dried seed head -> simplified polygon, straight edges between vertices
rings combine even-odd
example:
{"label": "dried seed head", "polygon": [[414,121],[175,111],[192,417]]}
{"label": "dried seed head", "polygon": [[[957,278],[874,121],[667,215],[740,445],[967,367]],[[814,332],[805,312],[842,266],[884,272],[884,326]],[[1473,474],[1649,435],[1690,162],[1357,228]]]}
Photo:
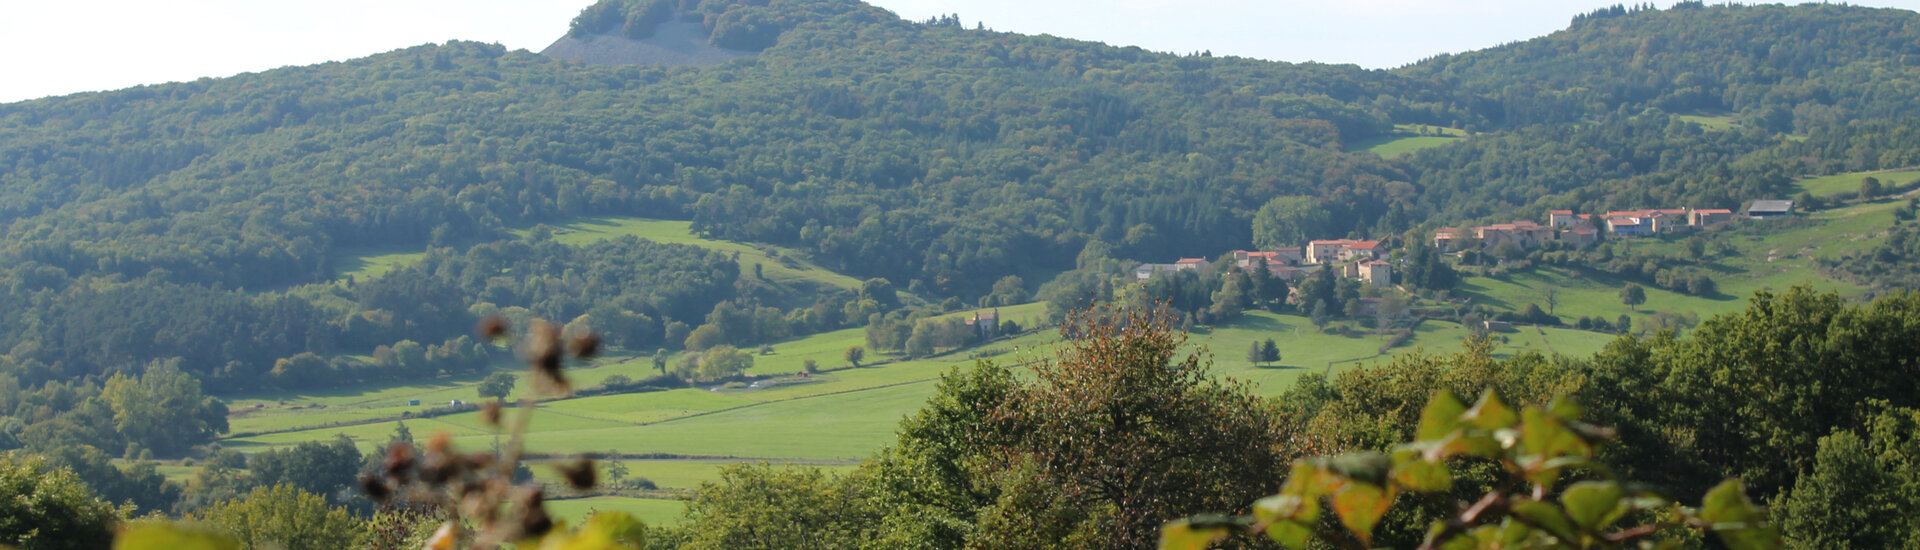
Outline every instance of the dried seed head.
{"label": "dried seed head", "polygon": [[495,428],[499,428],[501,424],[502,412],[502,404],[498,401],[490,401],[482,404],[480,411],[480,415],[483,422],[488,425]]}
{"label": "dried seed head", "polygon": [[484,341],[497,342],[505,338],[508,332],[508,324],[505,319],[496,314],[487,316],[480,321],[476,328],[476,332]]}
{"label": "dried seed head", "polygon": [[597,483],[596,469],[593,459],[583,455],[570,462],[556,465],[555,469],[560,473],[570,487],[578,491],[586,491],[592,489]]}
{"label": "dried seed head", "polygon": [[438,485],[443,484],[459,476],[464,470],[465,463],[457,456],[440,453],[429,454],[419,469],[419,476],[422,481],[432,485]]}
{"label": "dried seed head", "polygon": [[444,454],[450,451],[452,446],[451,435],[446,432],[437,432],[430,438],[427,449],[430,454]]}
{"label": "dried seed head", "polygon": [[496,458],[494,454],[490,452],[475,452],[466,456],[466,461],[468,469],[474,471],[484,470],[494,464]]}
{"label": "dried seed head", "polygon": [[566,393],[570,387],[561,372],[561,366],[564,353],[560,327],[551,323],[540,319],[529,330],[526,345],[526,357],[531,369],[536,375],[536,380],[542,381],[560,393]]}
{"label": "dried seed head", "polygon": [[383,480],[371,475],[363,475],[359,477],[359,481],[362,491],[372,500],[378,503],[383,503],[391,497],[392,493],[391,489]]}
{"label": "dried seed head", "polygon": [[553,529],[553,522],[544,509],[543,503],[544,497],[541,489],[534,488],[521,493],[515,502],[520,518],[520,529],[525,537],[540,537]]}
{"label": "dried seed head", "polygon": [[416,457],[413,447],[406,443],[395,443],[389,449],[384,464],[384,468],[388,476],[398,479],[404,479],[405,474],[415,466]]}
{"label": "dried seed head", "polygon": [[596,356],[600,348],[601,344],[600,340],[597,334],[590,333],[578,336],[569,341],[569,349],[577,359],[590,359]]}

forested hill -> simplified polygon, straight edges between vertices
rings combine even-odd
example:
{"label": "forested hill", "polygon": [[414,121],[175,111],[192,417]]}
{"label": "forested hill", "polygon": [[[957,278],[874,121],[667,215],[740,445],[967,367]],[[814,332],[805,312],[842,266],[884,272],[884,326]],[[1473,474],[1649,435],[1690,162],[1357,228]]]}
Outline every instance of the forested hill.
{"label": "forested hill", "polygon": [[[1701,7],[1589,16],[1549,38],[1390,71],[1168,53],[962,27],[954,17],[914,23],[852,0],[700,1],[607,0],[586,8],[569,35],[644,38],[669,19],[700,23],[714,45],[756,54],[710,67],[589,66],[479,43],[425,45],[349,61],[0,105],[0,351],[0,369],[31,383],[126,370],[150,360],[189,356],[185,369],[226,389],[270,384],[276,356],[365,353],[383,337],[435,342],[464,330],[458,321],[479,302],[568,320],[594,305],[561,296],[605,293],[614,310],[656,330],[632,345],[678,345],[672,326],[701,326],[700,313],[729,300],[760,306],[738,264],[702,252],[629,243],[586,257],[534,243],[540,262],[521,265],[501,251],[509,230],[591,214],[683,219],[712,237],[785,245],[829,268],[940,298],[978,299],[1003,275],[1072,269],[1083,249],[1109,250],[1116,258],[1157,259],[1251,246],[1253,213],[1275,197],[1308,196],[1337,223],[1309,229],[1317,235],[1376,235],[1544,205],[1640,208],[1644,199],[1729,207],[1843,153],[1793,148],[1768,128],[1789,126],[1830,144],[1840,120],[1918,116],[1910,95],[1882,92],[1912,72],[1913,13],[1841,7]],[[348,291],[297,287],[335,280],[340,249],[436,247],[421,264]],[[1481,136],[1393,161],[1351,146],[1394,133],[1396,124],[1455,126]],[[1671,110],[1724,108],[1764,121],[1737,130],[1709,133],[1667,117]],[[638,273],[605,257],[687,266],[687,274]],[[1644,34],[1649,48],[1638,62],[1611,43]]]}
{"label": "forested hill", "polygon": [[1503,126],[1576,121],[1625,109],[1633,112],[1652,107],[1679,114],[1700,111],[1737,113],[1742,121],[1776,132],[1804,133],[1861,118],[1912,116],[1920,106],[1920,39],[1920,14],[1910,10],[1867,8],[1828,4],[1706,6],[1699,2],[1681,2],[1668,10],[1613,7],[1575,17],[1568,29],[1532,40],[1456,55],[1443,55],[1394,71],[1405,76],[1430,80],[1482,101],[1479,113]]}

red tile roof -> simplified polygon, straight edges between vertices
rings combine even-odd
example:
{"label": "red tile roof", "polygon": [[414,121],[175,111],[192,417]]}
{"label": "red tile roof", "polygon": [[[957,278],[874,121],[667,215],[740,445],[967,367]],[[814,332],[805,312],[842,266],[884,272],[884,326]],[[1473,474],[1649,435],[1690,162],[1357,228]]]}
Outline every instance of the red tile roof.
{"label": "red tile roof", "polygon": [[1207,263],[1208,261],[1203,258],[1180,258],[1175,264],[1184,264]]}
{"label": "red tile roof", "polygon": [[1571,215],[1573,211],[1569,210],[1550,210],[1550,214],[1555,215]]}

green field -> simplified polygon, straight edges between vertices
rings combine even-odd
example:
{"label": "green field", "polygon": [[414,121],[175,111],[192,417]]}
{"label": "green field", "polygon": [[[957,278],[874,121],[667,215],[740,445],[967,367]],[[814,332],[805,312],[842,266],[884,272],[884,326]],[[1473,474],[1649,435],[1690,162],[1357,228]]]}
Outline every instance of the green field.
{"label": "green field", "polygon": [[1392,159],[1422,149],[1444,145],[1469,135],[1464,130],[1432,126],[1404,124],[1396,124],[1394,133],[1387,135],[1361,140],[1348,144],[1346,149],[1350,151],[1368,151],[1385,158]]}
{"label": "green field", "polygon": [[[972,364],[969,353],[951,353],[926,359],[891,361],[782,380],[789,382],[734,390],[706,387],[561,400],[543,404],[527,441],[541,453],[609,452],[754,459],[854,461],[892,440],[898,420],[923,406],[939,375],[951,367]],[[1252,311],[1233,324],[1197,331],[1189,340],[1190,351],[1211,353],[1214,373],[1246,383],[1258,395],[1277,395],[1305,372],[1333,372],[1365,361],[1380,360],[1387,335],[1341,336],[1315,331],[1304,317]],[[398,422],[387,421],[353,426],[310,429],[227,439],[227,445],[249,451],[344,435],[370,450],[394,434]],[[1559,329],[1529,329],[1503,336],[1500,352],[1590,353],[1612,337],[1603,334]],[[479,424],[475,413],[405,421],[416,436],[445,430],[462,448],[485,448],[499,437],[493,430]],[[1386,357],[1424,350],[1439,352],[1455,349],[1468,330],[1452,322],[1426,321],[1408,344],[1387,350]],[[1052,332],[1038,332],[984,346],[1002,352],[995,360],[1010,364],[1049,356],[1058,343]],[[790,352],[787,361],[827,353],[835,359],[856,334],[838,331],[776,345],[774,358]],[[1254,365],[1243,358],[1249,344],[1269,338],[1281,344],[1283,359],[1276,365]],[[1003,316],[1040,311],[1038,304],[1000,310]],[[340,412],[304,408],[317,419],[331,419]],[[710,472],[712,467],[696,467],[696,472]]]}
{"label": "green field", "polygon": [[[630,217],[600,216],[572,218],[566,221],[546,224],[554,230],[554,240],[563,244],[582,245],[606,239],[629,235],[656,242],[698,246],[730,254],[737,253],[742,276],[750,276],[755,265],[759,264],[768,282],[784,285],[817,285],[830,288],[856,288],[860,280],[812,265],[804,256],[794,251],[775,246],[708,239],[694,234],[689,221],[662,220]],[[378,277],[393,269],[410,264],[424,257],[425,251],[413,248],[389,247],[347,247],[335,251],[331,258],[341,280],[351,277],[360,281]],[[514,230],[514,235],[525,236],[531,228]]]}
{"label": "green field", "polygon": [[387,247],[345,247],[335,250],[330,258],[336,270],[338,280],[344,280],[350,277],[357,281],[364,281],[376,278],[396,268],[410,264],[425,257],[425,250],[412,247]]}
{"label": "green field", "polygon": [[1703,128],[1709,130],[1730,130],[1740,125],[1731,115],[1696,115],[1680,115],[1677,117],[1686,122],[1698,124]]}
{"label": "green field", "polygon": [[[628,217],[603,216],[575,218],[564,222],[546,224],[555,229],[554,240],[563,244],[582,245],[607,239],[629,235],[656,242],[698,246],[730,254],[737,253],[742,276],[750,276],[754,265],[760,265],[766,278],[777,284],[805,283],[840,288],[855,288],[861,283],[857,279],[814,266],[797,252],[779,247],[709,239],[694,234],[691,229],[691,222]],[[531,229],[524,228],[515,231],[516,235],[525,236]],[[783,264],[782,257],[789,261]]]}
{"label": "green field", "polygon": [[1856,193],[1865,177],[1873,177],[1879,180],[1883,186],[1890,190],[1905,188],[1920,180],[1920,169],[1907,171],[1881,171],[1859,172],[1823,176],[1805,179],[1797,183],[1800,189],[1812,195],[1822,197],[1831,196],[1843,193]]}

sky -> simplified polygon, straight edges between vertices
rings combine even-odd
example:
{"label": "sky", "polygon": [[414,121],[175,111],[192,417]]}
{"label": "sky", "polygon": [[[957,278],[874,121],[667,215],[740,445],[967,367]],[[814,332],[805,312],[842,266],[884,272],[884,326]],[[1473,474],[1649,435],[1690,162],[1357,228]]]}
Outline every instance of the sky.
{"label": "sky", "polygon": [[[94,0],[0,0],[0,102],[251,72],[355,58],[425,43],[460,39],[503,44],[509,48],[538,51],[563,34],[570,19],[593,0]],[[1463,52],[1543,35],[1565,27],[1573,15],[1620,2],[1604,0],[868,0],[914,21],[940,14],[957,14],[969,28],[979,22],[994,30],[1051,35],[1178,53],[1199,52],[1298,62],[1350,63],[1372,68],[1392,68],[1438,54]],[[1862,0],[1853,4],[1919,10],[1920,0]],[[1654,2],[1665,8],[1672,0]]]}

